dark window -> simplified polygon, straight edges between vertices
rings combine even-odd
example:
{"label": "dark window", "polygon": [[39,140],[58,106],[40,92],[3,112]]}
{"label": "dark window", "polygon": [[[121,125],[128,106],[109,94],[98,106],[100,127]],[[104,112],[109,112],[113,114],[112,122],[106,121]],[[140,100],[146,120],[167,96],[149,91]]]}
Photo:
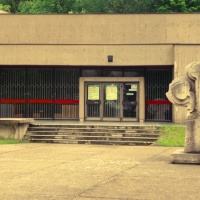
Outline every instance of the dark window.
{"label": "dark window", "polygon": [[108,77],[122,77],[123,75],[123,71],[120,69],[107,69],[109,70],[106,69],[104,70],[103,71],[103,76]]}

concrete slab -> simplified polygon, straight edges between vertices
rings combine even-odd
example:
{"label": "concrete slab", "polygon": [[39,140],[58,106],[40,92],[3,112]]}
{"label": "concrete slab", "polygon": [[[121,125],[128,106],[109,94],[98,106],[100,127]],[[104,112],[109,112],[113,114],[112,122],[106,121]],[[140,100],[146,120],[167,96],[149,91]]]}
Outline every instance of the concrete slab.
{"label": "concrete slab", "polygon": [[171,156],[171,162],[175,164],[200,164],[200,153],[185,153],[183,149],[178,149],[180,150],[176,150]]}
{"label": "concrete slab", "polygon": [[170,156],[177,148],[150,146],[141,147],[139,146],[109,146],[50,144],[27,144],[7,145],[0,145],[0,200],[12,199],[11,200],[43,199],[92,200],[99,200],[101,199],[110,200],[155,199],[187,199],[191,200],[198,199],[200,195],[199,187],[200,187],[199,165],[174,165],[170,164]]}

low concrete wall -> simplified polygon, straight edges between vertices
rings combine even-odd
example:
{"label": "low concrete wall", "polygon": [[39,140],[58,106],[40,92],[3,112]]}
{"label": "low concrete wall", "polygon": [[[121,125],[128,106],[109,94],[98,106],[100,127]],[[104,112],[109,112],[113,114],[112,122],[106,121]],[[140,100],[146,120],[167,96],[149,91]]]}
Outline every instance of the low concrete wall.
{"label": "low concrete wall", "polygon": [[34,119],[24,119],[16,118],[18,119],[8,118],[1,118],[0,121],[0,137],[16,139],[22,139],[24,136],[25,135],[30,123],[34,121]]}

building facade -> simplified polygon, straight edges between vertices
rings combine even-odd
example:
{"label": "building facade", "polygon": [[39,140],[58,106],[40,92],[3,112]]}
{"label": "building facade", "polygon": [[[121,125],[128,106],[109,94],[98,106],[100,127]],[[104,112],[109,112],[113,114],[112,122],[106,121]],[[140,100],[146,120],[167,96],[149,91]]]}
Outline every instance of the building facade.
{"label": "building facade", "polygon": [[200,60],[200,15],[196,14],[129,14],[121,15],[117,14],[87,15],[13,15],[1,14],[0,19],[1,28],[0,36],[0,118],[7,118],[63,119],[84,121],[88,120],[105,121],[160,121],[180,123],[184,123],[186,109],[172,106],[165,94],[172,79],[183,75],[185,66],[192,62]]}

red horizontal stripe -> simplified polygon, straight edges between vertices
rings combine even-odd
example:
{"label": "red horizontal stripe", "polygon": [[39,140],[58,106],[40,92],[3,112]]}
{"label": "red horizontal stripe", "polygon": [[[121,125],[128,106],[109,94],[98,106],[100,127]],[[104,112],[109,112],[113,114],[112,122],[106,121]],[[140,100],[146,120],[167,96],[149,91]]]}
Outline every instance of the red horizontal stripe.
{"label": "red horizontal stripe", "polygon": [[72,99],[61,100],[57,99],[53,101],[52,99],[27,99],[29,100],[21,99],[0,99],[0,103],[5,104],[23,104],[27,103],[32,104],[53,104],[51,103],[60,104],[79,104],[79,100],[70,100]]}
{"label": "red horizontal stripe", "polygon": [[0,103],[5,104],[24,104],[26,102],[25,99],[0,99]]}
{"label": "red horizontal stripe", "polygon": [[27,103],[34,104],[52,104],[53,102],[53,100],[49,99],[29,99],[28,98]]}
{"label": "red horizontal stripe", "polygon": [[172,103],[170,101],[166,100],[150,100],[146,101],[147,106],[148,105],[151,104],[164,105],[169,105]]}
{"label": "red horizontal stripe", "polygon": [[56,99],[55,102],[55,104],[79,104],[79,100],[60,100]]}

